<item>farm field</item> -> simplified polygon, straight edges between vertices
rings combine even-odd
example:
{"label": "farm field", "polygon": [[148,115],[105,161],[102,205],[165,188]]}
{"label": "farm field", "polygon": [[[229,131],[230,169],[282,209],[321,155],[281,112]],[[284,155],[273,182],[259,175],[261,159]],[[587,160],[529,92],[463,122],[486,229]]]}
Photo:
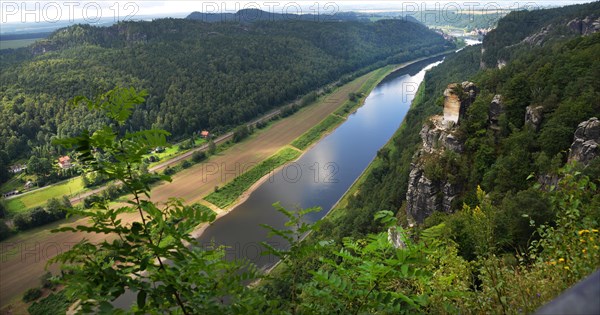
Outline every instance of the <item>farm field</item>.
{"label": "farm field", "polygon": [[[205,196],[214,191],[215,186],[221,187],[238,175],[235,170],[241,170],[243,165],[260,162],[272,155],[317,124],[343,104],[348,98],[349,92],[356,92],[376,72],[370,72],[342,86],[291,116],[277,121],[265,130],[259,130],[248,139],[228,149],[213,156],[208,160],[174,175],[172,183],[162,183],[152,190],[152,200],[156,202],[164,202],[173,197],[183,198],[187,203],[200,202]],[[38,285],[40,277],[45,271],[46,261],[83,238],[83,234],[63,233],[51,234],[48,230],[62,226],[79,225],[87,223],[83,218],[74,220],[57,222],[43,227],[22,233],[0,243],[4,249],[3,256],[0,260],[0,276],[3,280],[0,284],[0,307],[4,307],[12,301],[20,298],[21,293],[31,287]],[[23,251],[32,247],[39,249],[37,257],[22,257]],[[91,242],[104,240],[111,237],[93,234],[84,236]],[[120,219],[131,222],[139,217],[135,214],[126,214]],[[50,245],[55,246],[50,250],[43,250]],[[56,269],[50,266],[50,270]]]}
{"label": "farm field", "polygon": [[81,177],[76,177],[60,183],[50,186],[28,193],[24,194],[21,196],[10,199],[5,202],[10,213],[18,213],[31,208],[45,205],[48,200],[52,198],[60,198],[65,195],[69,196],[83,191],[84,189],[83,182]]}
{"label": "farm field", "polygon": [[28,46],[41,38],[35,38],[33,39],[26,39],[6,40],[0,41],[0,50],[3,49],[14,49]]}

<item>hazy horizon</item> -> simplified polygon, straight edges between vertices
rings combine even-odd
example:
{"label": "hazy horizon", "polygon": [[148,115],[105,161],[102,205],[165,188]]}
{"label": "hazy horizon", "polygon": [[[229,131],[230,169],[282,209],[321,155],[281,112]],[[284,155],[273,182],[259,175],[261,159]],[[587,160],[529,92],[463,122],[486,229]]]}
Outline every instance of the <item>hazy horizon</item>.
{"label": "hazy horizon", "polygon": [[[494,11],[508,9],[532,9],[556,6],[593,2],[589,0],[566,1],[560,0],[525,1],[504,0],[492,1],[435,1],[431,0],[411,1],[266,1],[262,2],[250,1],[3,1],[0,10],[0,23],[5,26],[12,25],[24,25],[32,23],[52,24],[82,21],[92,24],[110,20],[116,21],[168,17],[181,18],[192,12],[197,11],[207,13],[234,13],[242,9],[258,9],[269,12],[278,13],[305,14],[334,14],[340,12],[395,12],[402,11],[411,12],[427,10],[472,12],[481,10]],[[7,33],[4,29],[1,33]]]}

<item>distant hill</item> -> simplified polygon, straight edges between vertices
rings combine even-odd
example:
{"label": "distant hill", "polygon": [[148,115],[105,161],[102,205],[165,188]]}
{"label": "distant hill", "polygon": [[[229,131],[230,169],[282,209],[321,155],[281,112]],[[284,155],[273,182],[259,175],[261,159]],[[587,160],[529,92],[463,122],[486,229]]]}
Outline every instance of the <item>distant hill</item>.
{"label": "distant hill", "polygon": [[497,28],[491,31],[485,38],[483,42],[484,53],[482,57],[483,63],[490,68],[506,62],[513,58],[517,51],[521,49],[527,50],[532,46],[540,46],[548,42],[570,38],[591,33],[595,29],[600,31],[600,1],[597,2],[528,12],[524,11],[514,11],[499,21]]}
{"label": "distant hill", "polygon": [[84,128],[96,129],[101,122],[98,116],[84,108],[67,107],[67,100],[77,95],[91,96],[119,85],[146,89],[149,93],[146,103],[135,111],[127,128],[134,130],[155,126],[170,131],[177,140],[205,128],[218,133],[240,124],[328,83],[348,79],[349,74],[360,69],[364,71],[389,63],[396,63],[442,51],[454,46],[439,35],[420,24],[397,20],[373,22],[343,21],[329,23],[300,20],[260,21],[252,23],[206,23],[190,19],[160,19],[154,21],[122,22],[109,27],[78,25],[58,30],[47,38],[28,48],[0,51],[0,89],[2,96],[0,103],[0,154],[6,153],[10,161],[28,156],[34,151],[51,156],[57,153],[49,144],[54,137],[80,134]]}
{"label": "distant hill", "polygon": [[185,18],[187,19],[198,20],[211,23],[216,22],[229,22],[250,23],[260,21],[313,21],[317,22],[332,21],[360,21],[358,20],[368,21],[368,19],[361,17],[353,12],[341,12],[334,14],[292,14],[269,12],[257,9],[244,9],[234,13],[213,13],[193,12]]}

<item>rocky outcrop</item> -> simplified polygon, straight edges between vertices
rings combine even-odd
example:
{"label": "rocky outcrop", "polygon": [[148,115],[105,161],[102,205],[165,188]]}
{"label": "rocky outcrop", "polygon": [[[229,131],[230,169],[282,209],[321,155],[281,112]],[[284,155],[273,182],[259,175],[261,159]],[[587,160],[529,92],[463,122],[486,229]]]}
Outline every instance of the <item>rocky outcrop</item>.
{"label": "rocky outcrop", "polygon": [[488,112],[488,123],[491,129],[495,131],[500,131],[499,121],[500,117],[504,112],[504,105],[502,101],[502,96],[498,94],[494,96],[490,104]]}
{"label": "rocky outcrop", "polygon": [[542,122],[543,118],[543,106],[527,106],[526,109],[525,120],[525,124],[532,126],[536,131],[540,129],[539,128]]}
{"label": "rocky outcrop", "polygon": [[418,223],[420,223],[435,211],[451,212],[452,201],[460,194],[460,187],[443,180],[434,181],[426,176],[425,167],[425,163],[427,159],[436,158],[446,150],[450,150],[459,153],[463,151],[463,144],[455,134],[458,125],[445,121],[442,116],[433,116],[423,127],[420,133],[422,140],[422,148],[414,155],[409,176],[409,183],[407,193],[407,213],[410,218]]}
{"label": "rocky outcrop", "polygon": [[465,116],[468,108],[475,100],[479,89],[471,82],[464,82],[460,84],[450,84],[444,93],[444,116],[432,116],[424,125],[420,133],[422,144],[420,150],[416,152],[411,165],[407,195],[406,211],[410,220],[420,223],[427,217],[436,211],[451,212],[453,201],[460,195],[461,187],[446,180],[433,180],[427,177],[425,169],[426,160],[438,157],[446,150],[462,153],[464,145],[457,135],[458,127],[461,121]]}
{"label": "rocky outcrop", "polygon": [[458,84],[450,84],[443,94],[444,100],[443,117],[445,121],[449,122],[458,123],[459,118],[460,114],[460,93]]}
{"label": "rocky outcrop", "polygon": [[411,164],[412,169],[409,176],[409,184],[407,192],[407,207],[406,209],[409,220],[412,220],[418,223],[422,223],[424,219],[431,215],[435,211],[440,211],[442,210],[441,206],[443,203],[440,197],[440,185],[435,183],[434,183],[425,176],[423,166],[416,164]]}
{"label": "rocky outcrop", "polygon": [[595,18],[588,16],[583,19],[574,19],[567,23],[567,27],[571,30],[577,34],[582,35],[589,35],[600,31],[600,18]]}
{"label": "rocky outcrop", "polygon": [[549,25],[544,27],[539,31],[525,38],[522,42],[526,43],[533,46],[542,46],[546,40],[552,29],[552,25]]}
{"label": "rocky outcrop", "polygon": [[568,161],[578,161],[584,165],[588,165],[590,161],[600,156],[600,121],[596,116],[579,124],[574,137],[574,141],[571,146]]}
{"label": "rocky outcrop", "polygon": [[420,132],[420,134],[422,141],[422,146],[420,152],[429,154],[447,149],[457,152],[462,152],[463,149],[462,144],[458,140],[455,134],[456,129],[454,124],[448,124],[444,117],[438,115],[431,117],[427,123],[425,123]]}
{"label": "rocky outcrop", "polygon": [[448,85],[443,94],[444,96],[444,108],[443,112],[444,116],[444,121],[447,122],[459,123],[459,120],[464,117],[469,107],[474,101],[479,91],[474,83],[466,81],[461,84],[456,83]]}
{"label": "rocky outcrop", "polygon": [[[567,28],[577,35],[589,35],[600,31],[600,18],[588,16],[582,19],[578,18],[574,19],[565,24]],[[534,46],[540,46],[544,45],[546,41],[560,34],[560,30],[564,27],[564,23],[560,25],[548,25],[541,28],[541,30],[525,38],[522,42]]]}

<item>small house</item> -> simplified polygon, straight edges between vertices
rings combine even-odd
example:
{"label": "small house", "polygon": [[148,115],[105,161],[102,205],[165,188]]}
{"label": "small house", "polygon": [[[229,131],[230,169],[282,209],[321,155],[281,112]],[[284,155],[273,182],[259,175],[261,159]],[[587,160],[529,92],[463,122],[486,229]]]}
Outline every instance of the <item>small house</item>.
{"label": "small house", "polygon": [[61,156],[63,157],[59,157],[58,164],[61,169],[67,169],[71,167],[71,160],[69,156]]}
{"label": "small house", "polygon": [[27,168],[26,165],[12,165],[14,166],[10,166],[10,170],[9,171],[14,174],[20,173],[21,172]]}
{"label": "small house", "polygon": [[206,138],[205,139],[209,137],[210,135],[209,131],[205,130],[202,130],[200,134],[202,138]]}

